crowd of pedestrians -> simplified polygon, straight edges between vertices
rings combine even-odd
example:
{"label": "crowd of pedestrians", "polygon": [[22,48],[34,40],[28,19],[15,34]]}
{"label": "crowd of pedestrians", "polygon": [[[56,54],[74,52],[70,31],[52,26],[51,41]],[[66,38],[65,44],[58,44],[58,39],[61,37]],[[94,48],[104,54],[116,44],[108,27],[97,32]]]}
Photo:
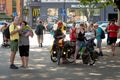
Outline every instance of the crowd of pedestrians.
{"label": "crowd of pedestrians", "polygon": [[[20,67],[24,68],[28,68],[29,56],[29,51],[30,47],[29,42],[29,36],[33,37],[34,36],[33,32],[31,28],[27,23],[26,21],[21,21],[19,17],[15,17],[13,22],[11,23],[9,27],[10,37],[10,46],[11,50],[10,59],[10,68],[13,69],[18,69],[18,68],[14,63],[15,57],[18,50],[19,48],[19,52],[21,59],[21,65]],[[74,62],[75,63],[76,63],[76,59],[77,55],[78,54],[82,44],[84,43],[85,39],[85,33],[90,32],[92,32],[94,37],[97,41],[96,45],[94,42],[93,46],[93,50],[95,45],[97,49],[98,47],[98,52],[99,56],[104,56],[104,54],[102,50],[102,41],[101,34],[102,36],[102,31],[98,24],[94,24],[91,20],[88,26],[84,23],[80,23],[79,25],[80,26],[76,28],[76,24],[74,21],[72,26],[69,30],[69,34],[70,42],[76,43],[75,44],[75,52],[73,56]],[[119,26],[115,24],[115,20],[111,20],[109,24],[106,29],[108,36],[108,38],[106,42],[110,44],[108,45],[111,45],[111,49],[113,57],[115,54],[115,47],[117,39],[117,35],[120,27]],[[39,47],[43,47],[43,38],[45,31],[46,33],[46,28],[42,21],[38,21],[38,25],[36,26],[35,33],[37,35],[37,39]],[[63,22],[61,21],[57,23],[57,27],[55,31],[54,29],[54,34],[53,36],[55,40],[54,39],[54,43],[58,42],[59,40],[60,39],[65,38],[65,35],[63,31],[63,26],[65,27]],[[5,39],[4,32],[5,27],[6,29],[6,24],[1,30],[3,33],[4,42],[6,42],[7,39]],[[66,62],[65,58],[62,58],[62,63],[66,63]]]}

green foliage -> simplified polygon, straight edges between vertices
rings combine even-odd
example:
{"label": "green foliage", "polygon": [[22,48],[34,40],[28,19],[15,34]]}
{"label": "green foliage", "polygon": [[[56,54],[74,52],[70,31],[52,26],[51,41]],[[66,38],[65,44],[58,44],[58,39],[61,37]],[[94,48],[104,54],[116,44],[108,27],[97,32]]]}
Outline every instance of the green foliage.
{"label": "green foliage", "polygon": [[112,1],[114,0],[107,0],[104,2],[101,1],[103,0],[77,0],[80,1],[80,4],[87,5],[89,5],[93,3],[96,5],[99,3],[103,3],[99,6],[97,7],[99,8],[103,8],[109,5],[116,6],[114,2]]}

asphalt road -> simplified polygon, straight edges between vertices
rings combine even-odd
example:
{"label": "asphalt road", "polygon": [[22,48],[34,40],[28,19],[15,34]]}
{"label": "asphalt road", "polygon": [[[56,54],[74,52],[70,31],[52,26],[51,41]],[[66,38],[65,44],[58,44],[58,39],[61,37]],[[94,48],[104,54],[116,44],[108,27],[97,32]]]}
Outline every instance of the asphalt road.
{"label": "asphalt road", "polygon": [[[117,47],[116,56],[113,57],[111,54],[110,48],[108,45],[107,47],[105,43],[101,44],[103,45],[103,48],[104,56],[99,58],[99,59],[94,66],[91,66],[83,65],[81,60],[78,60],[76,65],[74,64],[62,64],[59,66],[55,63],[53,63],[50,59],[50,52],[49,54],[50,47],[52,44],[53,39],[51,35],[49,34],[45,34],[45,36],[43,46],[42,48],[38,47],[36,37],[35,35],[34,38],[30,38],[30,46],[31,44],[30,50],[29,63],[29,67],[28,69],[20,68],[17,70],[15,70],[9,69],[9,63],[10,49],[8,48],[4,48],[0,47],[0,80],[120,80],[120,47]],[[15,64],[18,66],[22,65],[21,64],[20,58],[18,52],[15,59]]]}

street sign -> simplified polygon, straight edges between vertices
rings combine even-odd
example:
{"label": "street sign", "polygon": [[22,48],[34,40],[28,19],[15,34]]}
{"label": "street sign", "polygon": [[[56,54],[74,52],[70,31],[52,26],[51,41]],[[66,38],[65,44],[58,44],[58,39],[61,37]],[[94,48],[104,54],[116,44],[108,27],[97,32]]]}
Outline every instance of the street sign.
{"label": "street sign", "polygon": [[60,15],[66,15],[66,10],[61,8],[59,10]]}
{"label": "street sign", "polygon": [[40,13],[38,8],[34,8],[32,12],[32,16],[39,16],[39,12]]}
{"label": "street sign", "polygon": [[27,9],[23,9],[23,14],[25,14],[25,15],[29,13],[29,10]]}
{"label": "street sign", "polygon": [[16,17],[17,15],[18,17],[17,12],[13,12],[13,16]]}

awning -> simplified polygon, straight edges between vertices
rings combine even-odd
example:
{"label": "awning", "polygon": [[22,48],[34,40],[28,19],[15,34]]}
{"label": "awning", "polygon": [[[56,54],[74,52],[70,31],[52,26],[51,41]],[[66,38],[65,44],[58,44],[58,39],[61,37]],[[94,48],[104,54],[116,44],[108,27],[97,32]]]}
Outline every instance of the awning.
{"label": "awning", "polygon": [[0,12],[0,19],[12,19],[12,17],[8,16],[6,13],[2,12]]}

